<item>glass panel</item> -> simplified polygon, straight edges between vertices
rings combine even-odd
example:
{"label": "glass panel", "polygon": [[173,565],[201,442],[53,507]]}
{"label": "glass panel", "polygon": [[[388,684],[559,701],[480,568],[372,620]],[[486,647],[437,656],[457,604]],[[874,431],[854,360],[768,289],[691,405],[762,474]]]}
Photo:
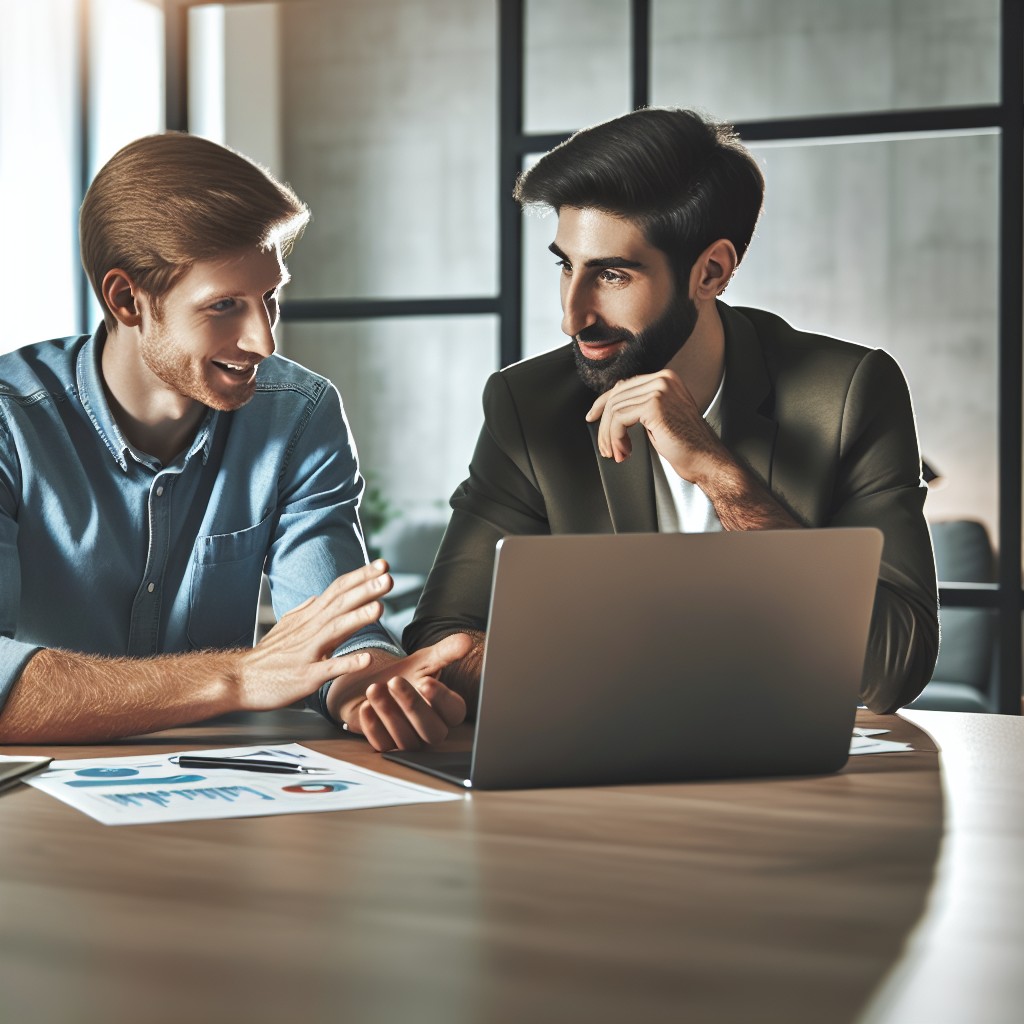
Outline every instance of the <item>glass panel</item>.
{"label": "glass panel", "polygon": [[[94,173],[121,147],[138,137],[163,130],[165,109],[164,88],[164,24],[162,12],[148,0],[94,0],[90,6],[90,87],[92,91],[91,151]],[[124,45],[129,38],[132,45]]]}
{"label": "glass panel", "polygon": [[654,0],[652,12],[652,103],[701,108],[728,120],[772,119],[813,114],[994,103],[997,99],[999,75],[999,0],[775,0],[771,3],[725,0],[710,5],[693,0]]}
{"label": "glass panel", "polygon": [[71,0],[37,0],[31,4],[2,0],[0,7],[0,176],[0,216],[6,239],[0,259],[0,278],[18,299],[6,305],[4,329],[0,336],[0,353],[47,338],[74,334],[79,329],[77,303],[79,285],[76,222],[79,180],[76,128],[78,86],[74,73],[76,64],[75,5]]}
{"label": "glass panel", "polygon": [[[548,249],[557,232],[557,218],[553,211],[546,211],[540,208],[527,208],[523,213],[523,357],[533,356],[568,343],[568,339],[560,330],[561,315],[559,289],[560,273],[556,258]],[[524,160],[524,170],[535,163],[540,155],[533,155]]]}
{"label": "glass panel", "polygon": [[566,132],[625,113],[631,108],[629,0],[527,0],[525,26],[524,128],[528,132]]}
{"label": "glass panel", "polygon": [[[207,131],[266,164],[291,183],[313,212],[313,219],[292,261],[296,280],[289,293],[292,298],[492,295],[497,288],[496,119],[496,5],[463,0],[428,5],[416,0],[299,0],[285,4],[223,5],[220,24],[205,10],[190,23],[204,61],[223,61],[223,90],[207,82],[206,94],[224,110],[205,110],[200,123]],[[193,66],[190,80],[210,78]]]}
{"label": "glass panel", "polygon": [[940,476],[929,493],[926,509],[930,520],[978,519],[995,539],[998,518],[996,449],[997,337],[997,207],[998,137],[992,133],[954,137],[809,146],[752,146],[768,179],[765,209],[749,252],[725,296],[730,303],[768,308],[798,326],[887,350],[900,362],[912,389],[923,456]]}
{"label": "glass panel", "polygon": [[[95,0],[90,6],[90,82],[91,98],[90,151],[93,175],[120,148],[136,138],[163,130],[165,122],[164,25],[162,12],[148,0]],[[103,317],[101,308],[90,288],[89,329],[93,329]],[[125,81],[131,82],[131,88],[125,88]],[[130,46],[125,45],[126,38],[132,41]]]}
{"label": "glass panel", "polygon": [[[481,396],[485,381],[497,364],[497,320],[493,317],[429,317],[329,323],[289,323],[281,326],[281,352],[333,380],[341,394],[359,452],[362,470],[374,492],[371,502],[389,511],[386,538],[405,552],[406,564],[395,564],[396,570],[421,572],[428,570],[441,530],[449,517],[448,498],[465,476],[482,421]],[[413,554],[410,537],[431,535],[432,550]]]}

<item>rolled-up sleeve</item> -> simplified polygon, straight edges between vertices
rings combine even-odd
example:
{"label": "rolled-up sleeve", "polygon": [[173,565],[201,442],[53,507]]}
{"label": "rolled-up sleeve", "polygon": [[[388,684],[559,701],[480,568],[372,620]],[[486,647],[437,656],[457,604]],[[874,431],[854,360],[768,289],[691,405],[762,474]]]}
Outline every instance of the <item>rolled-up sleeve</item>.
{"label": "rolled-up sleeve", "polygon": [[[312,596],[320,594],[337,577],[367,564],[367,557],[358,511],[364,483],[359,471],[357,453],[337,390],[329,384],[317,399],[311,413],[292,442],[291,454],[281,478],[279,510],[266,567],[274,610],[279,617]],[[381,624],[366,625],[337,648],[336,655],[369,648],[383,649],[400,657],[404,652]],[[319,694],[313,694],[308,703],[326,716],[324,698],[328,683]]]}

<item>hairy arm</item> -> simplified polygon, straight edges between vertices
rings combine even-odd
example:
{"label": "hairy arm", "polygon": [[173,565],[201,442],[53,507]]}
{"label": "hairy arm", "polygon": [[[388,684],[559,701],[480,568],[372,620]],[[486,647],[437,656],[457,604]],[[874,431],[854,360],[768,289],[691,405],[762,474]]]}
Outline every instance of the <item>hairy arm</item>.
{"label": "hairy arm", "polygon": [[709,499],[724,530],[733,531],[785,529],[800,528],[804,526],[764,485],[755,475],[734,457],[711,430],[707,428],[710,438],[709,444],[714,443],[708,463],[710,470],[695,481]]}
{"label": "hairy arm", "polygon": [[328,680],[368,667],[371,658],[365,651],[332,658],[338,644],[381,615],[382,606],[375,596],[386,592],[391,583],[383,563],[378,562],[338,578],[326,591],[287,614],[255,647],[247,650],[202,652],[139,659],[98,657],[51,649],[40,650],[27,663],[13,687],[0,715],[0,743],[17,743],[102,741],[201,720],[234,710],[266,710],[285,707],[309,695]]}

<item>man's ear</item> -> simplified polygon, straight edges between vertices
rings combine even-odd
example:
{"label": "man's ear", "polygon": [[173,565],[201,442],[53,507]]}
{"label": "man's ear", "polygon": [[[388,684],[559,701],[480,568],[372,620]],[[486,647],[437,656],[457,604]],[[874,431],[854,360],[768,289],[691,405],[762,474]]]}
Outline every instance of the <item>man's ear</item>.
{"label": "man's ear", "polygon": [[120,268],[113,268],[106,273],[101,284],[101,292],[104,303],[119,323],[129,327],[137,327],[141,324],[142,318],[137,299],[138,290],[129,274]]}
{"label": "man's ear", "polygon": [[723,238],[717,240],[705,249],[696,261],[691,271],[690,291],[694,301],[711,300],[720,295],[729,283],[739,261],[734,245],[728,239]]}

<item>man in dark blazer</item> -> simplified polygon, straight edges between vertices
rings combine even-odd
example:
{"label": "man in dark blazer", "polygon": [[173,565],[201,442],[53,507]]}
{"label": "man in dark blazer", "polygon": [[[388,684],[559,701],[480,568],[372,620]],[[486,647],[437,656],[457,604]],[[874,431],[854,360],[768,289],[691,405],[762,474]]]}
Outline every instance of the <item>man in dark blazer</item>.
{"label": "man in dark blazer", "polygon": [[[914,699],[930,678],[938,648],[936,580],[932,550],[923,512],[924,487],[910,395],[900,369],[887,353],[797,331],[771,312],[729,307],[719,300],[748,245],[764,198],[761,171],[730,129],[686,110],[646,109],[579,132],[520,177],[515,194],[521,203],[549,205],[559,214],[553,251],[561,268],[562,327],[571,344],[495,373],[484,390],[485,421],[466,480],[452,496],[453,515],[404,644],[411,650],[458,632],[474,635],[474,651],[444,672],[444,680],[472,702],[478,685],[496,541],[512,534],[875,526],[885,535],[861,697],[872,710],[886,713]],[[599,616],[614,630],[615,596],[612,586],[588,608],[566,612]]]}

